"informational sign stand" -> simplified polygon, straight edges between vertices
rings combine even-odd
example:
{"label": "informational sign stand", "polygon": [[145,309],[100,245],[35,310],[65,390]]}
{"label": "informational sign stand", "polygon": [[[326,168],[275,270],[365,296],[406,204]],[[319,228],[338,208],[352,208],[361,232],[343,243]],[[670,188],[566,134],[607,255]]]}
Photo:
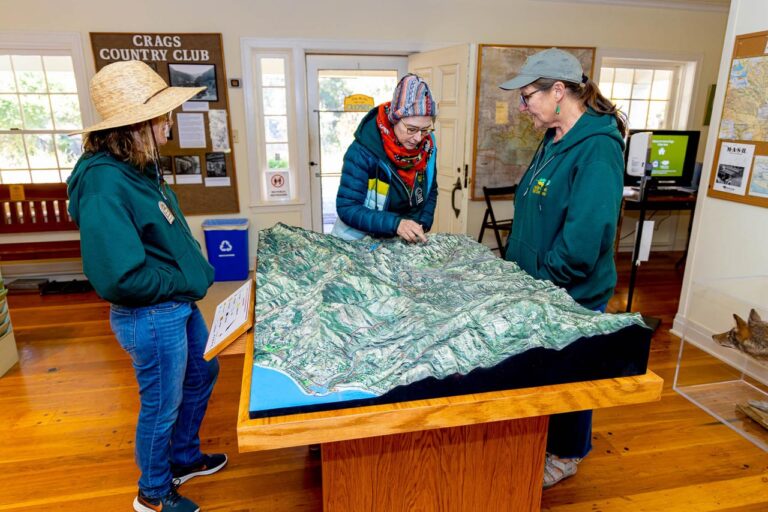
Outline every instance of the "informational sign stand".
{"label": "informational sign stand", "polygon": [[204,359],[209,361],[253,326],[255,299],[253,280],[248,279],[244,284],[217,306],[204,353]]}

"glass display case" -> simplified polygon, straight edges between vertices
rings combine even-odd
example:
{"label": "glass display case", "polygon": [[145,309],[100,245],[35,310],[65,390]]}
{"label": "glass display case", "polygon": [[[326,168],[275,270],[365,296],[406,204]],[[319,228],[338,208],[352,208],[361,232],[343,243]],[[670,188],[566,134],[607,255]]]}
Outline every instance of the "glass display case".
{"label": "glass display case", "polygon": [[[768,275],[693,281],[691,288],[673,387],[680,394],[764,450],[768,451],[768,429],[739,409],[739,404],[746,408],[750,400],[768,401],[768,359],[758,359],[735,348],[723,346],[713,340],[712,335],[728,332],[736,326],[734,314],[747,321],[753,308],[764,321],[768,321]],[[756,413],[753,407],[749,412]]]}

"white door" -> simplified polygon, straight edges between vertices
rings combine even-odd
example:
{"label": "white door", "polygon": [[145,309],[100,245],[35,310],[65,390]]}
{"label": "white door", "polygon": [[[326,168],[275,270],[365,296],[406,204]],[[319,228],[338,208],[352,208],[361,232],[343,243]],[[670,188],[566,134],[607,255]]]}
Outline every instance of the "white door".
{"label": "white door", "polygon": [[408,67],[409,71],[417,74],[426,80],[438,104],[438,112],[435,135],[438,152],[437,168],[438,174],[438,200],[432,232],[465,233],[469,197],[469,170],[465,162],[465,153],[468,105],[468,91],[469,45],[461,45],[433,51],[425,52],[409,56]]}
{"label": "white door", "polygon": [[407,57],[338,55],[307,55],[307,85],[310,146],[312,226],[315,231],[329,233],[337,217],[335,204],[341,173],[344,154],[354,139],[354,133],[360,121],[369,110],[365,107],[360,111],[344,111],[344,98],[356,94],[363,94],[373,98],[373,106],[390,101],[399,78],[407,73]]}

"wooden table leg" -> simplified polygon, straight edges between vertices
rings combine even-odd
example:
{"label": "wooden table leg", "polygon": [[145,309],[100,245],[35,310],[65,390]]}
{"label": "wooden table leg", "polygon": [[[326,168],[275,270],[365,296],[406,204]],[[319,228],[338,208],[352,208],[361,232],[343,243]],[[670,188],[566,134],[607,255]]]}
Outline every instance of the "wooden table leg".
{"label": "wooden table leg", "polygon": [[388,512],[421,510],[428,511],[538,511],[540,506],[548,416],[542,416],[459,427],[439,429],[322,444],[323,509],[327,512],[384,511]]}

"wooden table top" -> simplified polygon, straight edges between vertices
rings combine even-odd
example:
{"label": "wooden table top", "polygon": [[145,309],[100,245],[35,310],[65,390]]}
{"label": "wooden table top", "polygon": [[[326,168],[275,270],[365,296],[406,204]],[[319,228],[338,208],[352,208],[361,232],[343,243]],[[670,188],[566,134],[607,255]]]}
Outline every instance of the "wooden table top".
{"label": "wooden table top", "polygon": [[273,449],[370,437],[522,418],[656,401],[660,399],[663,380],[651,371],[643,375],[491,392],[334,410],[250,419],[249,410],[251,383],[253,343],[253,330],[249,330],[221,354],[245,354],[237,427],[239,448],[241,452]]}

